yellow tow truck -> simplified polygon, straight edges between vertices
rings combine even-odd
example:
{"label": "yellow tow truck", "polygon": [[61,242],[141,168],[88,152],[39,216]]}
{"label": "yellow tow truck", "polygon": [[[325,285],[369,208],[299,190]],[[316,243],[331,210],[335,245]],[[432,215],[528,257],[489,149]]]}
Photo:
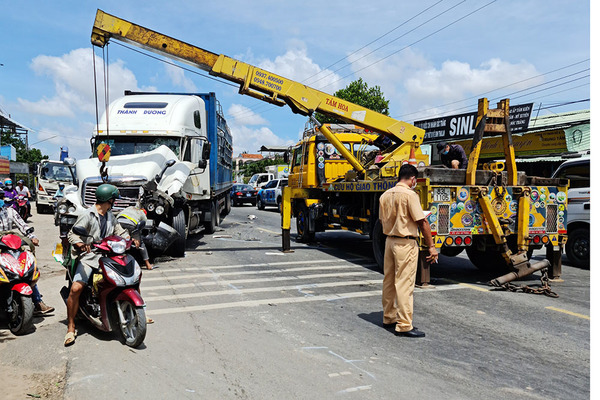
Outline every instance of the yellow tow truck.
{"label": "yellow tow truck", "polygon": [[[509,100],[502,100],[496,109],[490,109],[486,99],[480,99],[475,136],[467,170],[455,170],[427,167],[426,156],[419,150],[424,138],[424,130],[224,55],[216,54],[124,20],[98,10],[92,32],[91,43],[102,48],[112,39],[124,41],[195,66],[217,76],[240,85],[239,92],[278,106],[288,105],[294,113],[311,117],[313,125],[306,130],[300,142],[293,148],[288,186],[283,192],[282,215],[282,251],[290,251],[290,230],[292,213],[296,219],[299,240],[311,240],[316,232],[332,229],[345,229],[372,236],[375,259],[381,266],[385,239],[378,218],[378,201],[381,194],[396,183],[398,170],[403,163],[410,162],[419,167],[418,192],[424,210],[430,211],[427,217],[432,227],[436,246],[444,254],[453,255],[464,249],[473,263],[480,268],[503,268],[510,273],[491,282],[497,285],[505,285],[511,280],[548,267],[551,279],[561,275],[561,256],[566,237],[566,214],[568,181],[525,176],[517,171],[509,122]],[[479,168],[479,151],[485,135],[503,135],[506,164],[496,163]],[[546,245],[548,260],[530,265],[528,252]],[[420,259],[418,284],[429,284],[429,266],[423,255]],[[346,122],[342,125],[320,124],[312,117],[315,111]]]}

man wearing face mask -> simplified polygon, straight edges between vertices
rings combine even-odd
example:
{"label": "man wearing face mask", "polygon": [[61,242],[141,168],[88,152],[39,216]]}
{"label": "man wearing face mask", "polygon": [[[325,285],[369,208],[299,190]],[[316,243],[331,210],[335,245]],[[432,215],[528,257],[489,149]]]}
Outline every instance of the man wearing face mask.
{"label": "man wearing face mask", "polygon": [[383,319],[384,327],[389,328],[394,327],[396,335],[417,338],[426,335],[413,326],[413,295],[419,255],[419,246],[417,242],[420,230],[429,249],[429,255],[425,258],[430,262],[435,262],[438,256],[431,233],[430,226],[425,216],[417,193],[413,190],[416,186],[417,176],[417,169],[413,165],[403,164],[399,172],[399,182],[393,187],[383,193],[379,201],[379,218],[382,224],[383,232],[386,236],[384,262],[384,275],[382,291]]}
{"label": "man wearing face mask", "polygon": [[468,159],[464,150],[462,146],[457,144],[450,145],[446,142],[442,142],[437,144],[438,151],[443,165],[449,168],[456,169],[466,169],[468,165]]}
{"label": "man wearing face mask", "polygon": [[116,199],[120,198],[119,191],[115,186],[108,184],[102,184],[95,190],[96,201],[95,205],[79,216],[74,225],[84,228],[91,237],[82,237],[76,234],[71,230],[68,235],[68,240],[71,245],[71,257],[78,261],[75,273],[67,302],[68,331],[64,342],[65,346],[73,344],[76,338],[75,325],[75,318],[79,305],[79,298],[90,277],[99,266],[100,253],[91,252],[91,243],[100,241],[104,238],[114,234],[129,239],[129,234],[117,221],[111,211]]}

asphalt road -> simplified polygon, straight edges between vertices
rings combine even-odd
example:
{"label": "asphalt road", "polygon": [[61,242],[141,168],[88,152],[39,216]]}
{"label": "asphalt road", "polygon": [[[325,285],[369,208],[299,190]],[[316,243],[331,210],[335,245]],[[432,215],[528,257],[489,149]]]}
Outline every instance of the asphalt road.
{"label": "asphalt road", "polygon": [[[42,243],[37,255],[43,276],[39,284],[46,302],[58,308],[52,316],[36,319],[36,332],[15,338],[0,321],[0,367],[11,368],[34,383],[19,390],[47,390],[49,384],[61,389],[49,395],[69,399],[129,398],[134,399],[280,399],[346,398],[351,399],[585,399],[590,397],[590,271],[570,267],[565,257],[562,281],[551,283],[559,298],[491,290],[485,283],[491,278],[477,271],[463,254],[453,258],[442,257],[432,270],[433,289],[415,289],[415,325],[428,334],[423,340],[398,337],[381,327],[381,275],[376,269],[367,238],[348,232],[317,233],[315,244],[305,245],[292,242],[293,253],[281,254],[280,216],[273,208],[260,211],[250,205],[235,208],[213,235],[198,235],[189,240],[185,258],[161,261],[159,269],[143,272],[142,293],[147,305],[147,314],[157,322],[149,326],[144,346],[134,350],[122,345],[109,334],[101,333],[80,321],[77,342],[69,348],[63,348],[66,312],[58,293],[65,280],[60,266],[48,256],[57,234],[49,216],[34,216],[33,221]],[[521,283],[534,284],[539,274]]]}

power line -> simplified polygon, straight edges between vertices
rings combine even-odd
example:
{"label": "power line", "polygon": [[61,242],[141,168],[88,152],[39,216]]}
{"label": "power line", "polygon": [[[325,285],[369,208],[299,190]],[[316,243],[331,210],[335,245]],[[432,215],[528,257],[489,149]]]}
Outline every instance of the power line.
{"label": "power line", "polygon": [[457,7],[461,4],[467,0],[463,0],[426,21],[420,24],[414,28],[408,31],[402,35],[382,45],[353,61],[348,63],[341,67],[335,70],[315,81],[311,83],[314,84],[318,82],[340,70],[370,55],[384,47],[390,44],[411,33],[428,23],[448,12]]}
{"label": "power line", "polygon": [[525,82],[551,74],[571,67],[582,63],[590,61],[590,58],[562,67],[555,69],[551,71],[528,78],[515,82],[509,84],[483,93],[449,103],[421,110],[403,114],[400,116],[393,118],[398,119],[403,119],[406,117],[411,115],[425,113],[425,112],[446,107],[455,104],[460,103],[474,99],[477,99],[482,97],[489,93],[490,93],[506,88]]}
{"label": "power line", "polygon": [[439,1],[428,7],[423,10],[412,17],[406,20],[392,29],[381,35],[375,39],[349,54],[341,58],[335,62],[326,67],[322,70],[304,79],[303,82],[305,82],[317,75],[323,72],[337,64],[362,50],[368,46],[374,43],[398,29],[414,19],[428,11],[445,0],[439,0]]}
{"label": "power line", "polygon": [[461,17],[439,29],[431,33],[420,39],[419,39],[404,47],[360,69],[322,87],[326,87],[331,85],[363,70],[369,68],[390,57],[430,37],[440,32],[470,16],[487,7],[496,2],[498,0],[492,0],[492,1],[465,15]]}

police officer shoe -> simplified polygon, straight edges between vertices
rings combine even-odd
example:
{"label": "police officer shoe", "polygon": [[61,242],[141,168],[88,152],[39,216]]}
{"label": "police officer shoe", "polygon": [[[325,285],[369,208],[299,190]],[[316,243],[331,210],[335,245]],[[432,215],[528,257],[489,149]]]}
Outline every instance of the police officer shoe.
{"label": "police officer shoe", "polygon": [[418,338],[425,337],[425,333],[420,331],[416,328],[411,329],[413,330],[402,332],[395,332],[397,336],[404,336],[414,338]]}
{"label": "police officer shoe", "polygon": [[383,323],[382,325],[384,329],[393,329],[395,328],[397,323],[395,322],[391,323]]}

